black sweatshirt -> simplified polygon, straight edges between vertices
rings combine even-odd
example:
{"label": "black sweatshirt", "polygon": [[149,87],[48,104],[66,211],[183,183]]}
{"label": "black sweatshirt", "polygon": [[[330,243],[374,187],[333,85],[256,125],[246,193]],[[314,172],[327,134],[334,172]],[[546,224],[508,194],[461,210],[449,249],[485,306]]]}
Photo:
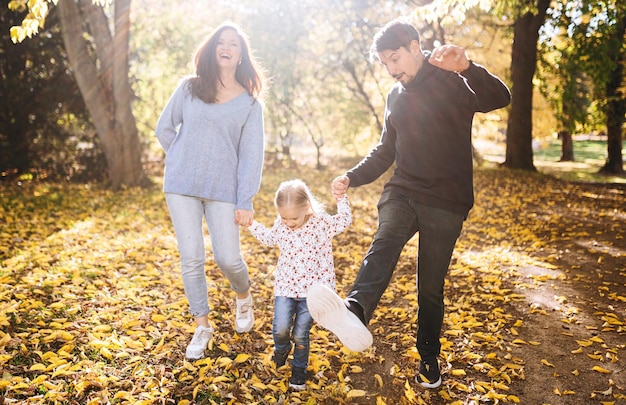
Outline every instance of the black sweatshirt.
{"label": "black sweatshirt", "polygon": [[474,203],[473,188],[473,171],[471,133],[474,112],[488,112],[508,105],[511,97],[509,89],[502,81],[478,64],[470,63],[470,68],[460,73],[450,72],[433,66],[426,59],[415,78],[405,86],[398,82],[388,93],[385,111],[385,121],[380,141],[362,161],[347,172],[351,188],[370,183],[382,175],[395,161],[396,167],[393,175],[385,186],[385,190],[393,190],[409,198],[426,205],[451,211],[466,216]]}

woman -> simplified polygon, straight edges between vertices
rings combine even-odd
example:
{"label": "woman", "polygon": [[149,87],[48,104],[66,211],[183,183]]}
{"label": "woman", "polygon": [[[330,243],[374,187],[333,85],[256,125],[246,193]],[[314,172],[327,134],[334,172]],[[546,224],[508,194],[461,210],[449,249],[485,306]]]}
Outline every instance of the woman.
{"label": "woman", "polygon": [[196,326],[194,335],[186,350],[186,358],[197,359],[202,357],[213,332],[208,320],[209,307],[205,265],[205,250],[202,222],[205,217],[211,238],[215,262],[228,280],[237,297],[235,328],[239,333],[251,331],[254,323],[253,302],[249,291],[250,283],[248,268],[241,256],[239,226],[250,226],[253,220],[252,200],[260,186],[264,149],[263,111],[259,98],[264,83],[261,70],[251,57],[247,38],[235,24],[227,23],[219,27],[197,50],[195,56],[196,75],[183,80],[171,97],[157,122],[156,135],[166,154],[165,163],[164,190],[168,207],[176,235],[180,255],[184,288]]}

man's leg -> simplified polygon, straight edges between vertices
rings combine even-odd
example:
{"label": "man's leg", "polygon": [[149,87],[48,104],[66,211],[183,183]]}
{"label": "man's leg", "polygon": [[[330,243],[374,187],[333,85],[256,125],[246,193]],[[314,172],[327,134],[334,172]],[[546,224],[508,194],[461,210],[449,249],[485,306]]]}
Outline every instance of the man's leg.
{"label": "man's leg", "polygon": [[462,228],[464,217],[459,214],[418,204],[417,209],[418,214],[419,238],[417,273],[418,303],[418,320],[417,341],[416,345],[422,359],[420,366],[420,373],[422,377],[417,381],[423,386],[429,388],[436,388],[441,382],[437,358],[441,348],[439,339],[444,317],[444,285],[454,247]]}
{"label": "man's leg", "polygon": [[[379,216],[379,227],[368,252],[364,259],[348,299],[344,302],[340,297],[327,287],[321,286],[312,286],[308,293],[307,302],[311,315],[319,324],[335,333],[345,346],[354,351],[362,351],[371,345],[372,337],[366,326],[370,319],[381,297],[389,283],[399,256],[406,242],[414,235],[417,228],[416,215],[410,205],[408,200],[393,192],[384,192],[378,204]],[[350,307],[349,311],[346,305]]]}
{"label": "man's leg", "polygon": [[400,255],[405,245],[417,231],[416,214],[408,199],[392,192],[385,192],[378,203],[379,219],[378,229],[371,245],[362,263],[354,283],[347,299],[349,305],[358,305],[357,310],[362,309],[363,317],[362,321],[367,325],[370,321],[382,295],[388,286]]}

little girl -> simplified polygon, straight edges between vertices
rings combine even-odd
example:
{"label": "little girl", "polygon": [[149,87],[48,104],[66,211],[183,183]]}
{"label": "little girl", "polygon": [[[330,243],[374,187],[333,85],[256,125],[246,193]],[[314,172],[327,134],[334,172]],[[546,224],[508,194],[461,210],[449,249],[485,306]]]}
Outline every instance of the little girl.
{"label": "little girl", "polygon": [[272,330],[275,345],[273,359],[277,368],[283,366],[292,348],[291,337],[295,345],[292,364],[292,374],[288,385],[294,390],[304,390],[306,381],[306,370],[309,358],[309,336],[313,321],[307,307],[306,298],[307,289],[314,284],[323,284],[335,290],[335,276],[332,251],[332,237],[345,230],[351,223],[352,215],[346,194],[336,197],[337,214],[332,216],[325,212],[324,207],[313,195],[305,183],[300,180],[292,180],[281,183],[275,195],[275,205],[279,214],[271,230],[255,221],[249,228],[253,235],[262,243],[268,246],[278,245],[280,253],[276,268],[274,286],[274,316]]}

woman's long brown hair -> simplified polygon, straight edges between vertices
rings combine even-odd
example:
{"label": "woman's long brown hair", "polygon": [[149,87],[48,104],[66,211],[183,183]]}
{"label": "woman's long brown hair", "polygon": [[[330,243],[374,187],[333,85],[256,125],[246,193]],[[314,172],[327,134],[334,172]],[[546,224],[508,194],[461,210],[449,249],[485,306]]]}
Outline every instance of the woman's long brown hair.
{"label": "woman's long brown hair", "polygon": [[217,102],[217,85],[220,80],[219,72],[219,67],[216,56],[216,50],[220,36],[224,30],[233,30],[239,38],[241,46],[241,62],[236,69],[235,78],[246,90],[255,99],[260,97],[264,86],[264,79],[262,70],[251,55],[248,38],[238,26],[232,23],[224,23],[217,28],[197,50],[195,54],[194,61],[196,68],[196,75],[190,81],[192,95],[208,103],[213,103]]}

